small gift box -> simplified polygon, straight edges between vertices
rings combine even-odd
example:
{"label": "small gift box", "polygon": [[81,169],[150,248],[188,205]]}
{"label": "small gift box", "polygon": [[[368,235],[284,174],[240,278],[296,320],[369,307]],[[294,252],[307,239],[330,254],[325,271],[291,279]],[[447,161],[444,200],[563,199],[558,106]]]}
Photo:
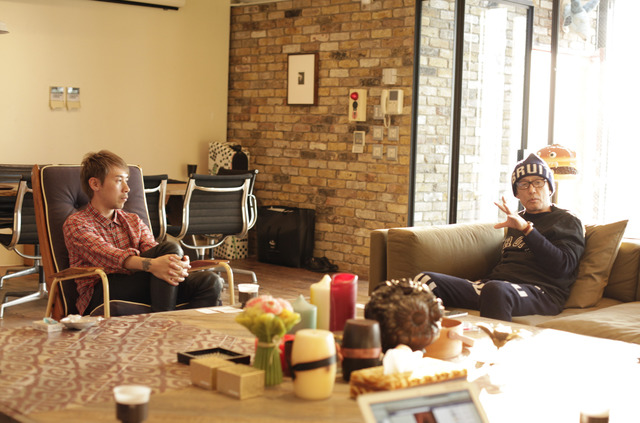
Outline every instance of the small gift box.
{"label": "small gift box", "polygon": [[190,360],[190,364],[191,380],[192,384],[207,389],[216,390],[217,374],[218,369],[235,365],[236,364],[224,358],[216,357],[204,357]]}
{"label": "small gift box", "polygon": [[265,380],[265,371],[254,367],[242,364],[234,364],[236,365],[220,368],[217,370],[217,388],[218,392],[243,400],[264,394]]}

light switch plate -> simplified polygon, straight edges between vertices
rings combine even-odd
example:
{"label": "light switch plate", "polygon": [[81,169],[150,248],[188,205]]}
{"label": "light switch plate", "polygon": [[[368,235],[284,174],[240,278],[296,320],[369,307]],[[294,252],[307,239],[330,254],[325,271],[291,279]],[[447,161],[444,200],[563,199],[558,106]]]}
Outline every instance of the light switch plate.
{"label": "light switch plate", "polygon": [[387,149],[387,159],[389,160],[396,161],[397,159],[397,146],[388,146]]}
{"label": "light switch plate", "polygon": [[389,141],[398,141],[399,139],[399,127],[397,126],[390,126],[388,129],[388,137]]}
{"label": "light switch plate", "polygon": [[372,158],[377,159],[382,159],[383,157],[383,145],[381,144],[374,144],[372,147]]}
{"label": "light switch plate", "polygon": [[353,153],[364,153],[365,139],[365,131],[354,131],[353,135],[354,134],[352,150]]}
{"label": "light switch plate", "polygon": [[377,141],[382,141],[383,139],[384,133],[383,129],[385,129],[381,126],[373,126],[372,131],[372,140]]}
{"label": "light switch plate", "polygon": [[380,105],[374,105],[373,108],[373,119],[376,120],[382,120],[384,119],[384,115],[382,113],[382,109]]}

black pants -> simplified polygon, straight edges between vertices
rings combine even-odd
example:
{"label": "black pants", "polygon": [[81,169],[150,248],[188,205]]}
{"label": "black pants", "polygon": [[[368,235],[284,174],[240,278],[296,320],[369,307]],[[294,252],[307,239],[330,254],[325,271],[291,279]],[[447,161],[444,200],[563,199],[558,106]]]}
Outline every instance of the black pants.
{"label": "black pants", "polygon": [[492,318],[511,322],[513,316],[536,314],[545,315],[555,315],[563,311],[542,288],[529,284],[519,284],[497,280],[470,281],[462,278],[431,272],[422,272],[413,279],[418,282],[427,284],[434,294],[441,299],[445,307],[456,307],[479,310],[482,317]]}
{"label": "black pants", "polygon": [[[182,282],[177,286],[173,286],[161,279],[157,278],[149,272],[139,271],[132,274],[108,274],[110,296],[110,300],[123,300],[142,303],[151,305],[151,312],[169,311],[175,309],[176,305],[188,304],[185,308],[195,308],[216,306],[220,304],[220,297],[223,286],[221,278],[216,274],[210,271],[201,271],[192,273]],[[154,258],[169,254],[176,254],[181,257],[183,256],[182,248],[175,241],[166,241],[144,252],[139,256],[147,258]],[[94,292],[86,312],[87,313],[101,305],[104,301],[103,292],[98,283]]]}

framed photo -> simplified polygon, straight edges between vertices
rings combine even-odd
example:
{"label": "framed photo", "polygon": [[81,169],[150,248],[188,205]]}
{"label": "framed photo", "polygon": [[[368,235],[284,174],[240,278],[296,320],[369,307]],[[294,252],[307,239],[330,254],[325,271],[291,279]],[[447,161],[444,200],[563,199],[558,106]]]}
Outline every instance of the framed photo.
{"label": "framed photo", "polygon": [[288,55],[287,105],[317,105],[317,82],[318,66],[317,53],[311,53],[309,54],[292,54]]}

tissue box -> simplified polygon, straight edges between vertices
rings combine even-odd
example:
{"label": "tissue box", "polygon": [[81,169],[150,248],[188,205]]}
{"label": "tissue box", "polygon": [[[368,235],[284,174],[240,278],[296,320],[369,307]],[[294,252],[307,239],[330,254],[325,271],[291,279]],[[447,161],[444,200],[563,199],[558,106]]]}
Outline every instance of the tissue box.
{"label": "tissue box", "polygon": [[205,357],[190,360],[190,364],[191,380],[192,384],[207,389],[215,390],[217,381],[217,373],[220,368],[236,365],[236,364],[224,358],[216,357]]}
{"label": "tissue box", "polygon": [[243,364],[236,364],[229,367],[219,368],[217,372],[217,386],[218,392],[240,399],[246,399],[264,394],[265,371]]}
{"label": "tissue box", "polygon": [[460,378],[466,378],[467,374],[467,370],[460,364],[452,363],[430,358],[423,358],[420,368],[413,371],[385,375],[383,366],[372,367],[358,370],[351,373],[350,382],[350,397],[355,398],[361,394],[379,391],[400,389]]}

